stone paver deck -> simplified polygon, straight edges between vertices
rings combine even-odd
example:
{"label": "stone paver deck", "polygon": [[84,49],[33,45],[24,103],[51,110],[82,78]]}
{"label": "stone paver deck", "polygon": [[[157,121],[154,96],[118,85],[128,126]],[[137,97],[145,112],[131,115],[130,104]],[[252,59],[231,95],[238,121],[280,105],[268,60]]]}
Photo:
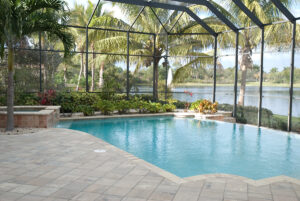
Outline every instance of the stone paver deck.
{"label": "stone paver deck", "polygon": [[[13,136],[0,135],[0,201],[20,200],[25,201],[65,201],[69,200],[80,201],[201,201],[285,201],[300,201],[300,185],[296,182],[272,180],[272,183],[262,185],[252,184],[236,177],[204,177],[200,180],[173,180],[159,174],[155,171],[144,166],[139,160],[135,160],[133,156],[127,154],[95,137],[81,132],[62,129],[48,129],[39,133],[33,134]],[[95,153],[95,149],[105,149],[106,153]]]}

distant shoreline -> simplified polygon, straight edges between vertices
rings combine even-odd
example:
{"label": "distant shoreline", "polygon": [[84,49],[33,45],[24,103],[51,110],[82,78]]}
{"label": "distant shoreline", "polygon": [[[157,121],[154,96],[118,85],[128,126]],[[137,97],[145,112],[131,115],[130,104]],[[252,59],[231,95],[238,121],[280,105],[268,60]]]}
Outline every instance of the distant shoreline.
{"label": "distant shoreline", "polygon": [[[192,87],[201,86],[205,87],[206,86],[213,86],[213,83],[195,83],[191,82],[189,83],[177,83],[172,86],[177,87]],[[284,87],[289,88],[289,84],[287,83],[273,83],[265,82],[264,81],[263,86],[270,87]],[[259,86],[259,82],[247,82],[246,86]],[[225,84],[223,83],[217,83],[217,86],[225,86],[232,87],[235,85],[232,83]],[[300,83],[295,83],[294,86],[294,88],[300,88]],[[138,86],[151,86],[153,85],[142,84]],[[240,83],[238,83],[238,88],[240,85]]]}

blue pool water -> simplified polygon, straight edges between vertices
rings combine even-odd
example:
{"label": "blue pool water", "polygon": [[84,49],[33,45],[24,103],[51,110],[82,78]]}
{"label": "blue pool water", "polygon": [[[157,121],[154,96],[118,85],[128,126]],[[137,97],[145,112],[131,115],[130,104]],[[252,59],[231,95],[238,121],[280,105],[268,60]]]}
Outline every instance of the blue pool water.
{"label": "blue pool water", "polygon": [[166,117],[148,117],[93,120],[63,121],[56,126],[59,128],[67,128],[86,132],[104,140],[109,143],[138,157],[180,177],[188,177],[201,174],[222,173],[239,175],[254,179],[259,179],[282,175],[284,175],[300,179],[300,136],[283,132],[266,129],[261,129],[251,126],[211,121],[201,121],[190,118],[177,118],[164,116]]}

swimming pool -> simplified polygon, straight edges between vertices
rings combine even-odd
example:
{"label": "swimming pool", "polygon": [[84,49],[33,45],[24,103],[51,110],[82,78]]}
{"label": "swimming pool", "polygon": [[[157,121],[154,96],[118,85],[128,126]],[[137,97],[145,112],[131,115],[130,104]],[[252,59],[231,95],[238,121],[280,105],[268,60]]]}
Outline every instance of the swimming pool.
{"label": "swimming pool", "polygon": [[238,175],[254,179],[261,179],[275,176],[284,175],[300,179],[300,136],[284,132],[267,129],[262,129],[252,126],[212,121],[202,121],[191,118],[177,118],[169,116],[157,117],[121,118],[90,120],[62,121],[55,127],[73,129],[89,133],[119,148],[180,177],[188,177],[203,174],[221,173]]}

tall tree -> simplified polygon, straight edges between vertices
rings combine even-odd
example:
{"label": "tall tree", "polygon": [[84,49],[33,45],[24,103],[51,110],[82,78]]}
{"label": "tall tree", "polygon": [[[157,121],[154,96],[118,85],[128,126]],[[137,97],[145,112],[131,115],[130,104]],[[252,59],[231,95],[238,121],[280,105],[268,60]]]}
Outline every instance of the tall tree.
{"label": "tall tree", "polygon": [[[200,60],[201,56],[203,63],[210,63],[214,60],[210,58],[203,58],[203,56],[208,56],[207,54],[194,51],[196,49],[210,45],[212,39],[206,36],[203,36],[200,41],[198,37],[184,37],[180,38],[175,36],[168,38],[168,47],[167,44],[166,30],[169,31],[179,19],[180,23],[180,27],[178,24],[175,28],[177,32],[189,32],[194,27],[199,28],[196,22],[190,19],[186,13],[183,14],[178,11],[172,11],[164,9],[154,8],[151,9],[146,7],[137,19],[132,29],[136,31],[140,31],[157,34],[155,39],[143,34],[131,34],[130,41],[130,54],[134,54],[149,55],[146,57],[131,57],[131,64],[136,64],[136,70],[143,66],[150,67],[152,64],[155,72],[154,77],[154,98],[158,100],[158,83],[159,77],[158,69],[159,65],[169,49],[169,55],[185,55],[190,54],[191,56],[181,60],[183,61],[184,65],[189,67],[196,63],[195,57]],[[132,22],[133,22],[141,9],[141,7],[123,4],[120,5],[124,15]],[[180,68],[181,71],[187,71],[189,68]],[[154,54],[155,51],[155,58],[149,56]],[[159,19],[156,19],[158,15]],[[205,30],[200,27],[203,31]],[[155,44],[155,50],[154,47],[154,42]]]}
{"label": "tall tree", "polygon": [[[254,50],[260,46],[261,42],[261,32],[259,28],[251,28],[240,31],[239,52],[240,56],[239,61],[241,73],[241,84],[238,104],[243,106],[245,94],[247,78],[247,71],[253,68],[253,61],[252,54]],[[279,43],[281,48],[289,48],[291,43],[292,23],[284,23],[265,27],[265,42],[268,46],[268,48],[273,48],[278,49],[278,45]],[[247,8],[265,24],[272,22],[285,20],[282,14],[271,1],[253,0],[245,0],[243,2]],[[222,1],[209,1],[231,21],[239,27],[250,27],[255,25],[249,17],[230,0],[226,0]],[[203,20],[217,32],[228,30],[229,28],[211,13],[206,7],[200,6],[192,6],[191,9],[198,14],[208,10],[207,17]],[[229,49],[235,46],[235,34],[232,32],[218,35],[220,48]],[[204,32],[203,28],[199,25],[192,22],[187,22],[191,24],[185,27],[187,28],[181,29],[185,32]],[[183,68],[179,68],[175,75],[176,76],[181,77],[184,73],[181,73],[190,70],[191,65],[188,65]],[[299,2],[299,0],[292,1],[290,0],[282,0],[281,2],[289,9],[295,2]],[[200,41],[207,40],[212,47],[213,41],[200,36],[195,38]],[[297,23],[297,33],[300,33],[299,29],[300,27]],[[299,34],[296,34],[298,42],[300,39]],[[198,62],[196,60],[192,60],[192,62]],[[201,64],[202,59],[198,60]]]}
{"label": "tall tree", "polygon": [[58,37],[63,42],[65,51],[65,57],[69,54],[70,50],[73,46],[73,36],[67,33],[63,24],[68,20],[61,14],[66,12],[65,8],[66,4],[63,0],[26,0],[22,1],[12,0],[0,0],[1,13],[0,14],[0,50],[1,56],[3,59],[5,48],[8,48],[8,77],[7,100],[7,125],[6,130],[10,131],[14,129],[14,78],[14,49],[16,45],[24,36],[28,36],[34,33],[43,32],[47,32]]}

